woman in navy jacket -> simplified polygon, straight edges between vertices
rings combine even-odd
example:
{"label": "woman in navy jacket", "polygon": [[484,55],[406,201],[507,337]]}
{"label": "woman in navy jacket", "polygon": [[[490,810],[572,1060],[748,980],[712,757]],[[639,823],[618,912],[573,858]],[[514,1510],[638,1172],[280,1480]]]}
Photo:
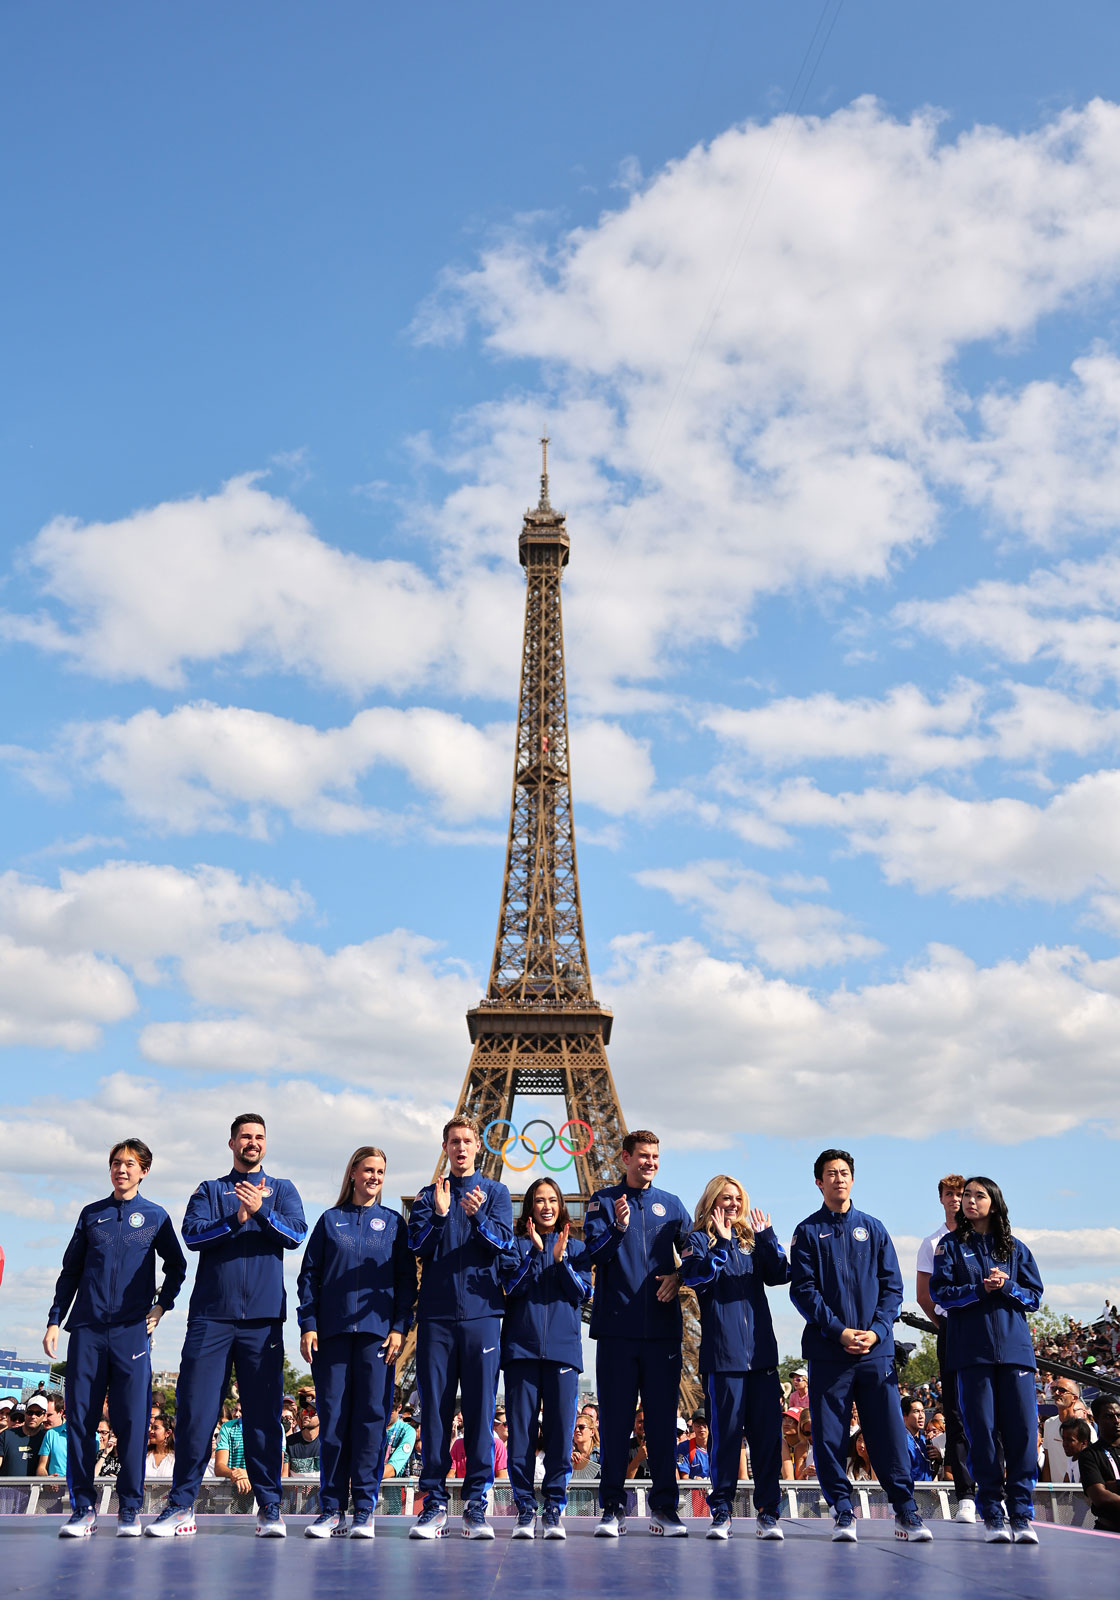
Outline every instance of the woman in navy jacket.
{"label": "woman in navy jacket", "polygon": [[[957,1373],[960,1402],[988,1542],[1038,1543],[1033,1528],[1033,1492],[1038,1472],[1036,1362],[1027,1314],[1038,1309],[1044,1287],[1030,1249],[1012,1235],[1005,1200],[997,1184],[985,1176],[974,1176],[965,1184],[955,1232],[944,1237],[936,1248],[929,1294],[947,1314],[946,1364]],[[1001,1440],[1006,1467],[1002,1471],[998,1451]],[[1010,1532],[1002,1509],[1005,1500],[1010,1518]]]}
{"label": "woman in navy jacket", "polygon": [[791,1269],[767,1214],[749,1208],[748,1196],[736,1179],[719,1174],[709,1182],[698,1204],[693,1229],[682,1257],[682,1278],[698,1295],[702,1331],[699,1365],[708,1396],[713,1487],[709,1497],[712,1519],[707,1538],[728,1538],[738,1477],[741,1443],[745,1430],[750,1454],[758,1538],[779,1539],[780,1473],[782,1446],[782,1396],[778,1370],[778,1352],[764,1286],[788,1283]]}
{"label": "woman in navy jacket", "polygon": [[566,1503],[582,1358],[581,1304],[591,1296],[590,1262],[583,1242],[570,1239],[570,1221],[560,1187],[549,1178],[536,1179],[525,1195],[511,1250],[500,1267],[507,1298],[502,1337],[502,1361],[508,1429],[508,1469],[518,1515],[512,1538],[533,1538],[537,1508],[534,1475],[539,1413],[543,1438],[544,1476],[541,1488],[544,1500],[543,1537],[564,1539],[562,1512]]}
{"label": "woman in navy jacket", "polygon": [[350,1537],[374,1537],[373,1513],[380,1488],[397,1353],[410,1324],[416,1289],[416,1262],[408,1245],[406,1224],[400,1214],[378,1204],[387,1166],[383,1150],[363,1145],[349,1159],[336,1206],[324,1212],[310,1234],[298,1279],[301,1352],[312,1368],[320,1419],[320,1515],[304,1532],[313,1538],[346,1532],[345,1515],[352,1492],[355,1512]]}

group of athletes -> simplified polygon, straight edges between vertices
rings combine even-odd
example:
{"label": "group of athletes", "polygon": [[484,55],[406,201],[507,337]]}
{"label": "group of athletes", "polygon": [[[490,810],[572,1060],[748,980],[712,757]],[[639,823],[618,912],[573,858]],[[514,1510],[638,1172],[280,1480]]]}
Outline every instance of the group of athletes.
{"label": "group of athletes", "polygon": [[[96,1431],[107,1398],[119,1456],[117,1535],[192,1536],[194,1510],[223,1396],[235,1371],[241,1402],[246,1470],[258,1505],[257,1535],[281,1538],[284,1252],[305,1245],[298,1281],[301,1350],[315,1377],[321,1441],[320,1515],[304,1530],[309,1537],[373,1538],[398,1350],[417,1314],[416,1383],[421,1413],[421,1510],[408,1536],[427,1540],[446,1533],[453,1419],[458,1406],[463,1422],[462,1536],[492,1540],[486,1500],[494,1478],[493,1418],[499,1376],[504,1373],[509,1475],[516,1512],[512,1538],[562,1539],[582,1360],[581,1307],[590,1298],[600,1430],[599,1538],[626,1533],[628,1443],[639,1398],[644,1411],[650,1533],[676,1538],[688,1532],[677,1511],[676,1421],[682,1366],[681,1285],[695,1290],[702,1320],[699,1365],[707,1394],[711,1471],[709,1539],[729,1537],[743,1437],[751,1452],[757,1537],[780,1541],[782,1396],[767,1288],[785,1284],[804,1321],[814,1459],[837,1541],[857,1539],[847,1464],[853,1403],[900,1540],[931,1538],[917,1511],[894,1360],[893,1326],[904,1294],[896,1253],[883,1223],[851,1205],[855,1161],[847,1150],[825,1149],[813,1165],[822,1205],[795,1228],[788,1258],[770,1222],[731,1176],[714,1176],[692,1216],[677,1196],[657,1186],[659,1138],[643,1129],[623,1140],[620,1181],[596,1191],[586,1207],[581,1240],[573,1237],[561,1188],[549,1177],[530,1184],[515,1224],[508,1188],[478,1172],[480,1130],[469,1118],[453,1117],[442,1131],[447,1173],[417,1195],[408,1220],[381,1204],[387,1157],[376,1146],[359,1146],[346,1165],[337,1201],[308,1232],[296,1186],[265,1171],[265,1118],[246,1112],[231,1125],[232,1170],[197,1187],[186,1208],[181,1241],[199,1256],[178,1380],[174,1476],[165,1509],[141,1530],[152,1333],[183,1284],[187,1263],[167,1212],[139,1192],[153,1159],[142,1140],[125,1138],[110,1151],[111,1196],[83,1208],[65,1255],[43,1345],[53,1358],[67,1312],[68,1486],[73,1510],[60,1535],[84,1538],[93,1532]],[[946,1317],[946,1368],[955,1374],[987,1538],[1032,1543],[1033,1490],[1037,1474],[1035,1360],[1026,1314],[1038,1308],[1043,1287],[1030,1250],[1012,1235],[1001,1190],[988,1177],[966,1180],[954,1229],[938,1242],[928,1290]],[[536,1454],[543,1444],[543,1481],[535,1483]]]}

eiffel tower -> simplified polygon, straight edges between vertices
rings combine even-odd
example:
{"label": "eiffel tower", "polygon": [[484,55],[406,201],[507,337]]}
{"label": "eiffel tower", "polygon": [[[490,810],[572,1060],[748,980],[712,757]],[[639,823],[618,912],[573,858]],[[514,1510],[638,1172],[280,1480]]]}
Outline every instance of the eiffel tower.
{"label": "eiffel tower", "polygon": [[[539,1147],[544,1165],[575,1172],[575,1183],[564,1197],[576,1232],[581,1228],[585,1205],[597,1188],[619,1180],[621,1146],[627,1130],[606,1054],[614,1015],[593,996],[581,910],[573,819],[560,584],[571,546],[564,515],[550,505],[546,438],[544,438],[539,503],[524,514],[518,556],[526,574],[526,600],[513,787],[501,904],[487,992],[466,1017],[473,1050],[455,1110],[487,1130],[479,1167],[489,1177],[500,1180],[514,1141],[508,1138],[515,1100],[533,1097],[563,1099],[568,1120],[556,1133],[518,1144],[514,1169]],[[696,1325],[686,1298],[686,1368],[695,1369]],[[695,1404],[701,1394],[690,1374],[681,1388],[686,1405]],[[399,1371],[410,1368],[411,1337],[402,1351]],[[442,1176],[447,1160],[441,1155],[434,1177]],[[515,1216],[522,1197],[514,1194]]]}

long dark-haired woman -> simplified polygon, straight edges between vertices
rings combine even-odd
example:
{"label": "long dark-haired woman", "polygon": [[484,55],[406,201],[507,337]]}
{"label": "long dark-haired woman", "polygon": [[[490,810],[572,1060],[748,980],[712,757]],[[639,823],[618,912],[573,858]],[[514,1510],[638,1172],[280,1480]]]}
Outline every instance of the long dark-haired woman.
{"label": "long dark-haired woman", "polygon": [[[965,1182],[955,1233],[945,1236],[936,1248],[930,1295],[948,1313],[946,1359],[948,1368],[957,1373],[960,1403],[988,1542],[1038,1543],[1033,1528],[1033,1492],[1038,1473],[1036,1363],[1027,1314],[1038,1309],[1044,1287],[1030,1249],[1012,1235],[1005,1201],[999,1186],[986,1176],[973,1176]],[[999,1441],[1003,1441],[1004,1471],[999,1460]],[[1005,1501],[1010,1519],[1010,1532],[1002,1509]]]}
{"label": "long dark-haired woman", "polygon": [[396,1357],[409,1326],[416,1292],[416,1268],[402,1215],[378,1203],[386,1172],[385,1152],[365,1144],[349,1158],[336,1206],[324,1212],[309,1236],[298,1280],[301,1354],[312,1366],[320,1424],[320,1516],[304,1530],[310,1538],[345,1533],[345,1516],[352,1492],[354,1511],[350,1537],[374,1537],[373,1514],[381,1482]]}
{"label": "long dark-haired woman", "polygon": [[745,1430],[755,1485],[756,1534],[765,1539],[783,1539],[779,1523],[782,1444],[782,1390],[777,1370],[778,1352],[764,1286],[788,1283],[791,1269],[767,1214],[749,1208],[748,1196],[736,1179],[720,1174],[709,1182],[699,1202],[682,1262],[682,1278],[698,1295],[702,1330],[699,1365],[708,1395],[713,1488],[708,1498],[713,1516],[707,1537],[724,1539],[730,1536],[733,1501],[737,1484],[741,1442]]}
{"label": "long dark-haired woman", "polygon": [[508,1429],[508,1470],[518,1515],[512,1538],[534,1538],[537,1507],[534,1472],[539,1417],[543,1443],[543,1537],[565,1539],[562,1517],[572,1468],[572,1444],[582,1366],[581,1305],[591,1294],[590,1267],[583,1243],[570,1239],[570,1221],[559,1185],[545,1177],[530,1185],[525,1195],[510,1254],[501,1269],[507,1297],[502,1336],[502,1361]]}

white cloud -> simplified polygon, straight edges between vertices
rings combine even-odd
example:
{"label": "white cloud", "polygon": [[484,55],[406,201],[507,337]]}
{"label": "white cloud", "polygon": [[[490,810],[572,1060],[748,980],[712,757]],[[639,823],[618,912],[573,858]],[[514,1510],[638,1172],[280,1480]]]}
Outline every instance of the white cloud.
{"label": "white cloud", "polygon": [[956,650],[974,650],[986,657],[1022,664],[1050,660],[1068,677],[1091,688],[1120,681],[1120,556],[1110,553],[1091,561],[1066,561],[1051,569],[1036,569],[1023,584],[988,579],[943,600],[902,602],[892,612],[896,624],[935,637]]}
{"label": "white cloud", "polygon": [[[46,775],[42,787],[52,794],[60,774],[81,775],[115,789],[134,816],[169,833],[232,829],[267,838],[280,815],[302,828],[331,833],[374,831],[399,833],[417,825],[458,828],[478,818],[502,818],[507,810],[516,732],[511,722],[479,727],[455,714],[426,707],[373,707],[357,713],[348,725],[324,730],[261,710],[196,702],[163,714],[150,708],[125,718],[69,726],[50,754],[34,759]],[[571,722],[571,747],[580,800],[616,816],[649,808],[656,777],[647,744],[608,720],[578,717]],[[387,770],[404,775],[417,794],[412,806],[369,804],[364,794]],[[88,838],[72,848],[90,848]]]}
{"label": "white cloud", "polygon": [[401,929],[332,952],[279,931],[311,908],[306,895],[265,882],[246,882],[227,869],[200,867],[190,871],[118,861],[83,873],[62,869],[57,890],[10,872],[0,877],[0,1043],[51,1043],[71,1050],[93,1047],[103,1026],[134,1013],[138,1004],[132,982],[182,986],[190,1008],[185,1018],[147,1023],[139,1033],[140,1050],[151,1062],[212,1070],[314,1072],[340,1079],[353,1078],[392,1090],[404,1061],[423,1053],[433,1082],[453,1089],[465,1037],[463,1014],[479,998],[478,980],[440,957],[435,942]]}
{"label": "white cloud", "polygon": [[866,958],[883,950],[878,942],[852,930],[843,912],[803,898],[785,902],[774,894],[774,887],[791,892],[810,892],[828,887],[818,881],[804,886],[796,882],[775,884],[766,875],[727,861],[698,861],[681,868],[646,869],[634,874],[640,885],[665,891],[677,902],[700,910],[707,925],[732,947],[752,948],[766,965],[781,970],[794,970]]}
{"label": "white cloud", "polygon": [[1105,1262],[1114,1267],[1120,1260],[1120,1226],[1071,1229],[1042,1229],[1022,1228],[1015,1224],[1015,1233],[1024,1240],[1035,1254],[1044,1270],[1065,1270],[1071,1263]]}
{"label": "white cloud", "polygon": [[592,225],[543,244],[515,229],[484,254],[475,270],[453,275],[422,328],[479,325],[493,355],[541,363],[545,390],[475,407],[446,449],[417,440],[417,456],[462,480],[444,499],[406,518],[417,559],[373,561],[332,548],[291,505],[246,476],[205,497],[155,506],[104,524],[57,518],[32,539],[26,566],[43,609],[6,618],[6,632],[100,675],[181,686],[195,664],[222,662],[303,672],[356,693],[440,681],[464,693],[510,693],[523,589],[512,555],[544,410],[555,442],[553,484],[572,521],[573,555],[566,591],[576,693],[595,710],[661,674],[696,642],[739,643],[758,597],[784,588],[883,581],[903,554],[934,535],[943,478],[964,475],[973,492],[1021,522],[1044,477],[1055,512],[1057,475],[1030,449],[1039,410],[1058,418],[1061,471],[1091,460],[1078,518],[1093,523],[1104,517],[1113,467],[1107,418],[1116,376],[1103,353],[1079,363],[1076,392],[992,398],[977,451],[952,454],[965,416],[985,397],[964,391],[957,356],[978,343],[1027,335],[1039,319],[1114,281],[1120,269],[1120,109],[1099,100],[1018,137],[981,127],[942,143],[935,112],[899,123],[868,99],[830,116],[735,127],[662,170]]}
{"label": "white cloud", "polygon": [[924,893],[943,889],[962,899],[1011,894],[1061,902],[1120,883],[1120,840],[1114,823],[1120,799],[1120,771],[1097,771],[1074,781],[1042,806],[1005,796],[989,799],[963,799],[926,784],[905,792],[873,788],[857,793],[826,794],[808,781],[795,780],[759,798],[759,806],[770,819],[790,827],[823,827],[841,830],[851,850],[876,856],[888,883],[909,883]]}
{"label": "white cloud", "polygon": [[1120,358],[1101,348],[1073,363],[1074,383],[1065,386],[1051,381],[1033,381],[1014,393],[992,393],[980,402],[981,434],[974,440],[959,439],[945,449],[944,466],[974,501],[990,506],[1001,521],[1045,545],[1072,533],[1114,531],[1120,511]]}
{"label": "white cloud", "polygon": [[913,683],[897,686],[881,699],[864,698],[844,700],[829,692],[802,698],[784,697],[747,711],[719,706],[704,714],[703,721],[724,743],[769,767],[778,768],[832,760],[881,762],[888,770],[906,775],[971,765],[986,754],[985,741],[974,732],[983,691],[976,685],[964,682],[934,701]]}
{"label": "white cloud", "polygon": [[[595,983],[620,1019],[611,1044],[612,1067],[631,1122],[672,1130],[667,1139],[724,1148],[736,1134],[790,1134],[836,1140],[907,1133],[913,1119],[900,1115],[899,1080],[921,1085],[921,1135],[950,1130],[974,1133],[976,1106],[998,1106],[998,1116],[985,1119],[984,1132],[993,1145],[1049,1136],[1104,1118],[1115,1132],[1115,1043],[1120,1025],[1120,997],[1093,985],[1091,964],[1078,949],[1036,949],[1023,962],[1004,960],[983,968],[956,949],[936,945],[892,982],[824,991],[770,977],[744,962],[718,959],[692,939],[661,945],[648,936],[633,935],[613,941],[613,966]],[[1080,1093],[1054,1100],[1053,1084],[1076,1079]],[[688,1065],[688,1095],[679,1094],[682,1062]]]}

